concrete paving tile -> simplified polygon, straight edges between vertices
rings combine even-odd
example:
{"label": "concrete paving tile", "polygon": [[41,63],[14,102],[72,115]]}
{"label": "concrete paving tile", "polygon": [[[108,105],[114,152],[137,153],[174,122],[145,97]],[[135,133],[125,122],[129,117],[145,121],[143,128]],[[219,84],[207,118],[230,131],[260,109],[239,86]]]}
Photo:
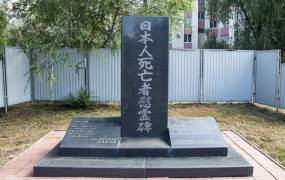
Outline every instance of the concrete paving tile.
{"label": "concrete paving tile", "polygon": [[24,168],[22,169],[15,174],[15,176],[20,177],[32,177],[33,175],[33,169],[29,168]]}
{"label": "concrete paving tile", "polygon": [[243,178],[239,177],[233,177],[233,179],[231,180],[254,180],[254,177],[241,177]]}
{"label": "concrete paving tile", "polygon": [[274,163],[275,164],[273,164],[270,166],[265,167],[265,169],[275,176],[277,177],[278,176],[284,176],[285,178],[285,170],[280,167]]}
{"label": "concrete paving tile", "polygon": [[10,161],[6,163],[3,167],[3,169],[20,169],[22,168],[32,160],[26,159],[22,159],[18,157],[17,158]]}
{"label": "concrete paving tile", "polygon": [[39,180],[37,178],[33,177],[21,177],[9,176],[3,179],[6,180]]}
{"label": "concrete paving tile", "polygon": [[284,180],[285,178],[285,176],[281,175],[283,176],[278,176],[277,179],[280,180]]}
{"label": "concrete paving tile", "polygon": [[66,131],[60,131],[54,130],[56,131],[52,131],[48,133],[45,137],[54,137],[63,138],[65,134]]}
{"label": "concrete paving tile", "polygon": [[0,171],[0,180],[2,178],[3,179],[5,177],[10,175],[10,176],[15,174],[18,170],[19,169],[3,169],[1,170]]}
{"label": "concrete paving tile", "polygon": [[263,177],[254,177],[254,180],[275,180],[277,179],[271,176],[265,176]]}
{"label": "concrete paving tile", "polygon": [[46,138],[42,139],[31,146],[32,149],[51,149],[60,142],[60,139],[55,138],[51,139],[53,138]]}
{"label": "concrete paving tile", "polygon": [[270,172],[268,172],[262,167],[258,166],[254,166],[253,176],[256,177],[273,176],[269,173]]}
{"label": "concrete paving tile", "polygon": [[253,157],[260,165],[261,163],[263,167],[270,167],[274,166],[277,167],[275,163],[271,161],[272,160],[267,157],[263,155],[253,155]]}

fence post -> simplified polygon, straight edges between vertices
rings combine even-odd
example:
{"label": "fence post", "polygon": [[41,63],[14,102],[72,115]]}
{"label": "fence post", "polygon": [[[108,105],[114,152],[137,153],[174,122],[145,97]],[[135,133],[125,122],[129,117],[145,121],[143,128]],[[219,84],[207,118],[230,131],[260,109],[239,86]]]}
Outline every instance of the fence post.
{"label": "fence post", "polygon": [[203,86],[204,74],[203,76],[204,72],[204,50],[202,49],[200,49],[200,66],[199,81],[199,103],[202,103],[203,101]]}
{"label": "fence post", "polygon": [[32,104],[34,103],[35,85],[34,86],[35,82],[33,72],[32,73],[31,68],[34,62],[32,61],[34,60],[33,55],[31,50],[29,50],[29,54],[28,59],[29,57],[29,62],[30,68],[29,66],[30,71],[29,69],[30,75],[30,82],[31,98]]}
{"label": "fence post", "polygon": [[277,64],[276,79],[276,109],[277,113],[279,111],[280,103],[280,89],[281,73],[281,50],[278,50]]}
{"label": "fence post", "polygon": [[256,79],[257,73],[256,75],[257,71],[257,55],[255,50],[254,52],[253,67],[253,75],[252,90],[252,103],[254,104],[256,101]]}
{"label": "fence post", "polygon": [[89,60],[90,60],[89,56],[89,53],[90,49],[86,50],[84,50],[84,77],[85,81],[84,83],[85,89],[88,95],[90,96],[89,80],[89,63],[90,65]]}
{"label": "fence post", "polygon": [[7,84],[6,69],[6,48],[7,47],[3,46],[2,56],[3,56],[2,70],[3,82],[3,86],[4,98],[5,114],[9,113],[8,112],[8,97]]}

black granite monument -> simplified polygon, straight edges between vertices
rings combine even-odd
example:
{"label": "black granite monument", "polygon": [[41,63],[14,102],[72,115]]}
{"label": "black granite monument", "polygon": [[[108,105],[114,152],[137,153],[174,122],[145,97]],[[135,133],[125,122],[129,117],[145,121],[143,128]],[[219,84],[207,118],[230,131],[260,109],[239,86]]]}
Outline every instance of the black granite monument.
{"label": "black granite monument", "polygon": [[233,149],[226,144],[222,136],[214,118],[210,117],[199,118],[195,117],[167,117],[168,91],[168,17],[137,17],[127,16],[122,18],[122,51],[121,62],[122,76],[121,117],[73,117],[62,142],[58,145],[34,167],[34,176],[76,176],[119,177],[211,177],[236,176],[251,176],[254,168]]}
{"label": "black granite monument", "polygon": [[121,75],[122,82],[121,86],[122,124],[122,128],[121,135],[124,137],[156,137],[163,136],[167,132],[168,86],[168,35],[169,23],[167,17],[134,17],[128,16],[122,18],[122,53],[121,57],[122,61],[121,70],[122,70]]}

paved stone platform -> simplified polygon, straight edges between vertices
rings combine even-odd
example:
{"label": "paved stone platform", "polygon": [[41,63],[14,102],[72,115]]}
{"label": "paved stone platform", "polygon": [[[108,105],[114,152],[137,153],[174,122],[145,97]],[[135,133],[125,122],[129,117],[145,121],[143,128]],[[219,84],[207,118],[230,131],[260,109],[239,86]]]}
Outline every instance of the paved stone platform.
{"label": "paved stone platform", "polygon": [[[61,141],[66,131],[52,131],[46,135],[34,144],[29,148],[23,152],[16,158],[6,163],[0,170],[0,179],[7,180],[46,180],[65,179],[74,180],[101,179],[117,179],[115,178],[87,178],[83,177],[79,178],[57,178],[59,177],[51,178],[46,178],[32,177],[33,171],[33,166],[40,160],[56,145]],[[240,136],[236,133],[232,131],[222,131],[226,142],[230,145],[237,151],[254,166],[254,170],[253,177],[217,178],[197,178],[197,180],[235,180],[285,180],[285,169],[276,163],[250,144]],[[147,178],[150,179],[169,179],[167,178]],[[183,178],[189,180],[191,178]],[[122,178],[116,178],[119,179],[124,179]]]}

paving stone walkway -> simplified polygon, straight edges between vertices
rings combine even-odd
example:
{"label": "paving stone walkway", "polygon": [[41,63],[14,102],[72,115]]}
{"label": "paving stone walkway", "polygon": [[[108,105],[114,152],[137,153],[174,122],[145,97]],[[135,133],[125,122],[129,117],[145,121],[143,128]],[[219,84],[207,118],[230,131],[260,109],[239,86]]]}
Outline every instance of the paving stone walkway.
{"label": "paving stone walkway", "polygon": [[[0,170],[0,180],[66,180],[103,180],[107,179],[109,180],[122,179],[126,180],[126,178],[88,178],[84,177],[74,178],[61,178],[57,177],[53,178],[42,178],[32,177],[33,171],[33,166],[46,154],[57,144],[61,141],[66,131],[52,131],[46,135],[39,140],[29,148],[24,151],[16,158],[6,163]],[[226,141],[229,144],[235,149],[246,159],[254,166],[254,170],[253,177],[236,177],[214,178],[180,178],[180,180],[186,179],[189,180],[197,179],[198,180],[285,180],[285,172],[284,168],[279,165],[256,148],[250,144],[238,134],[232,131],[223,131],[223,134]],[[149,178],[146,180],[162,180],[169,179],[173,180],[176,178]],[[136,178],[135,180],[141,180]]]}

